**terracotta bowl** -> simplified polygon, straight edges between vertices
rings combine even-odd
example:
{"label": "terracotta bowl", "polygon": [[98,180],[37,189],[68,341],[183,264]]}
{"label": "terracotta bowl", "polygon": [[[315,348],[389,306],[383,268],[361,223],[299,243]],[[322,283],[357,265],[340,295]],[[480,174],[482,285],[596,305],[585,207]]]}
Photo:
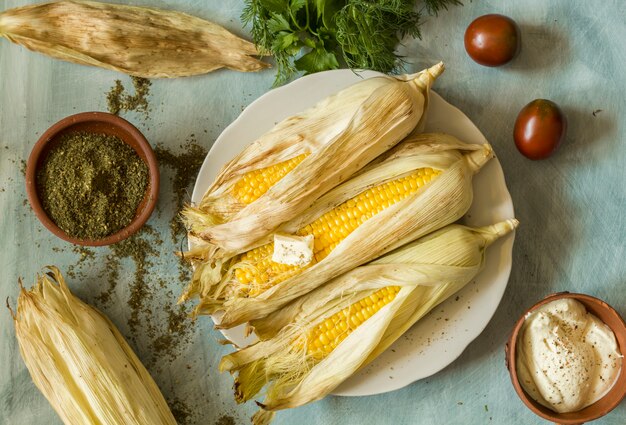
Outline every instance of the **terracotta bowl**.
{"label": "terracotta bowl", "polygon": [[[567,298],[572,298],[582,303],[588,311],[593,314],[613,330],[619,349],[623,355],[626,351],[626,323],[614,309],[603,301],[588,295],[563,292],[550,295],[529,308],[520,318],[516,324],[510,337],[505,347],[506,364],[514,387],[518,395],[528,408],[541,417],[557,424],[568,425],[577,425],[597,419],[605,415],[618,406],[626,394],[626,373],[622,370],[618,377],[616,382],[609,392],[602,398],[593,404],[577,412],[567,413],[557,413],[539,404],[529,395],[524,391],[519,381],[516,368],[516,346],[519,332],[525,320],[526,315],[541,306],[558,299]],[[626,362],[624,362],[622,368],[626,367]]]}
{"label": "terracotta bowl", "polygon": [[[128,237],[140,229],[148,219],[155,208],[159,189],[159,170],[155,154],[146,139],[137,128],[127,121],[115,115],[102,112],[86,112],[67,117],[53,125],[42,135],[34,146],[27,162],[26,171],[26,188],[28,199],[35,214],[44,226],[57,236],[74,244],[90,246],[101,246],[116,243]],[[37,173],[51,149],[55,146],[63,135],[77,131],[84,132],[102,133],[117,137],[134,149],[138,155],[147,165],[149,169],[149,181],[144,198],[139,205],[134,219],[124,228],[102,239],[94,240],[77,239],[68,235],[52,221],[43,208],[38,195],[36,180]]]}

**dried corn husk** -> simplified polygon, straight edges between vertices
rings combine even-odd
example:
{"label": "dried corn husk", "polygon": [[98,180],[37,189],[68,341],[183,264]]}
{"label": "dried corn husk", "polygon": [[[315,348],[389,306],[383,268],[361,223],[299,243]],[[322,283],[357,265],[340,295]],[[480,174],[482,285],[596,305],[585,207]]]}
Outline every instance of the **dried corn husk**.
{"label": "dried corn husk", "polygon": [[270,66],[252,57],[259,55],[253,43],[241,39],[217,24],[186,14],[174,11],[96,2],[65,0],[16,8],[0,13],[0,36],[34,51],[74,63],[96,66],[146,78],[169,78],[204,74],[223,67],[240,71],[257,71]]}
{"label": "dried corn husk", "polygon": [[[364,80],[324,100],[308,110],[284,120],[245,149],[224,167],[197,207],[186,208],[183,215],[191,234],[197,237],[196,242],[204,245],[193,254],[213,261],[249,249],[256,241],[274,231],[280,225],[301,213],[319,197],[347,179],[379,155],[395,145],[417,127],[421,127],[428,104],[428,95],[431,84],[445,69],[441,63],[416,74],[397,77],[378,77]],[[293,171],[280,180],[258,199],[246,206],[236,202],[230,193],[234,184],[246,173],[267,167],[305,153],[311,153]]]}
{"label": "dried corn husk", "polygon": [[[238,372],[235,384],[236,399],[240,402],[248,401],[266,386],[266,399],[260,404],[262,411],[254,417],[255,424],[267,423],[272,416],[272,411],[300,406],[324,397],[359,369],[376,358],[423,316],[459,290],[477,275],[484,263],[486,247],[515,228],[518,223],[514,218],[494,225],[475,229],[458,225],[451,225],[410,244],[367,265],[359,267],[335,279],[265,319],[257,322],[257,331],[272,337],[224,357],[220,364],[220,371]],[[323,359],[315,359],[306,352],[306,332],[329,317],[380,289],[390,286],[401,287],[396,297],[353,331]]]}
{"label": "dried corn husk", "polygon": [[34,288],[29,291],[22,288],[18,299],[17,313],[14,317],[15,328],[21,354],[35,384],[45,396],[66,425],[87,424],[112,425],[176,425],[176,422],[155,382],[111,321],[98,311],[76,298],[70,291],[56,267],[50,267],[48,275],[40,275]]}
{"label": "dried corn husk", "polygon": [[218,271],[207,263],[197,262],[192,283],[202,295],[197,311],[202,314],[225,311],[217,328],[228,328],[266,316],[291,301],[311,291],[331,279],[392,250],[457,220],[469,209],[473,199],[472,176],[494,155],[489,144],[464,144],[454,137],[443,134],[423,134],[411,137],[349,181],[337,187],[319,199],[306,211],[296,218],[284,224],[278,231],[290,234],[369,187],[402,177],[420,168],[426,167],[441,170],[441,174],[421,190],[387,208],[366,221],[339,243],[326,258],[298,274],[280,282],[255,297],[240,295],[233,273],[233,269],[249,265],[235,263]]}

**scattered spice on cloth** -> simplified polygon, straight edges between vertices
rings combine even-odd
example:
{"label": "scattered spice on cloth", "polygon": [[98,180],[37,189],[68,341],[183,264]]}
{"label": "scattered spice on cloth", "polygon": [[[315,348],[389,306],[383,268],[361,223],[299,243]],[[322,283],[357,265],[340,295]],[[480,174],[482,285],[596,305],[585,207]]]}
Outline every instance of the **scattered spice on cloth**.
{"label": "scattered spice on cloth", "polygon": [[[81,266],[86,262],[95,260],[96,252],[92,249],[81,246],[75,245],[71,248],[73,252],[80,255],[79,259],[75,263],[68,266],[66,273],[67,276],[73,279],[77,278],[84,279],[86,275],[80,271]],[[55,251],[55,248],[52,249]]]}
{"label": "scattered spice on cloth", "polygon": [[82,132],[73,132],[62,136],[59,141],[50,151],[37,175],[37,187],[44,209],[53,222],[70,236],[85,240],[98,240],[115,233],[128,225],[136,215],[137,209],[145,194],[149,174],[148,167],[132,148],[117,137],[105,134]]}
{"label": "scattered spice on cloth", "polygon": [[131,80],[134,88],[135,95],[129,94],[124,87],[121,80],[116,80],[113,86],[107,94],[107,103],[109,112],[118,116],[120,112],[130,111],[141,112],[147,115],[149,111],[148,96],[150,92],[150,88],[151,84],[150,80],[143,78],[131,76]]}
{"label": "scattered spice on cloth", "polygon": [[[172,189],[175,197],[176,209],[179,213],[185,203],[189,198],[191,185],[195,180],[207,154],[207,149],[198,144],[193,133],[187,142],[180,145],[181,152],[176,153],[162,145],[157,145],[155,149],[155,154],[160,165],[171,168],[175,173],[172,183]],[[177,241],[179,237],[183,236],[187,233],[180,218],[177,213],[170,221],[170,228],[172,240]]]}
{"label": "scattered spice on cloth", "polygon": [[149,345],[149,358],[144,359],[145,364],[152,366],[161,361],[173,361],[190,341],[193,336],[193,326],[188,306],[176,304],[177,297],[171,289],[167,290],[167,282],[161,277],[156,275],[155,270],[165,267],[161,262],[161,248],[164,244],[159,232],[147,223],[136,233],[123,241],[109,246],[110,253],[106,255],[104,262],[107,285],[95,299],[99,304],[106,306],[112,301],[123,272],[127,269],[126,260],[130,260],[134,270],[129,285],[129,294],[126,300],[129,312],[127,324],[131,333],[130,339],[136,342],[139,337]]}
{"label": "scattered spice on cloth", "polygon": [[[130,296],[127,303],[130,308],[130,317],[128,320],[128,325],[132,333],[137,333],[137,328],[140,324],[140,315],[145,312],[147,303],[153,296],[153,288],[148,282],[149,268],[153,266],[152,258],[158,257],[159,253],[156,247],[162,244],[162,242],[157,231],[152,226],[144,226],[140,234],[136,234],[120,242],[110,246],[112,252],[111,263],[116,278],[119,278],[119,261],[124,258],[130,258],[133,262],[135,266],[134,279],[130,286]],[[147,311],[147,313],[152,313],[152,311]],[[111,282],[111,276],[108,281]]]}
{"label": "scattered spice on cloth", "polygon": [[216,425],[235,425],[235,421],[233,417],[225,415],[222,415],[215,424]]}
{"label": "scattered spice on cloth", "polygon": [[179,399],[172,400],[168,400],[168,404],[173,415],[178,425],[187,425],[191,423],[192,411],[186,403]]}
{"label": "scattered spice on cloth", "polygon": [[23,159],[21,160],[20,161],[20,173],[24,176],[26,175],[27,161]]}

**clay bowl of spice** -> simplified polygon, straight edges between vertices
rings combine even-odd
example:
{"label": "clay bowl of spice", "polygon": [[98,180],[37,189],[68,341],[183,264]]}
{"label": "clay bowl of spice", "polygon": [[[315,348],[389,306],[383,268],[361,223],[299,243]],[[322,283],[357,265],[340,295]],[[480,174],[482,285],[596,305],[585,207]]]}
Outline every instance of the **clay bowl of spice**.
{"label": "clay bowl of spice", "polygon": [[[626,395],[626,373],[621,370],[626,364],[622,363],[623,354],[626,350],[626,324],[619,314],[604,301],[588,295],[564,292],[550,295],[529,308],[518,320],[505,347],[506,365],[516,392],[525,405],[537,415],[556,424],[569,425],[579,425],[602,417],[619,405]],[[605,384],[605,389],[589,400],[598,399],[582,409],[565,413],[559,413],[537,401],[531,390],[527,392],[533,373],[523,373],[532,369],[523,365],[530,349],[525,334],[532,325],[535,331],[543,327],[528,324],[540,312],[547,312],[574,317],[576,312],[587,312],[588,328],[579,322],[574,326],[569,326],[564,322],[544,322],[552,335],[539,336],[537,348],[546,347],[550,363],[534,358],[533,363],[537,368],[536,374],[541,377],[548,377],[552,375],[563,382],[573,380],[593,388]],[[562,343],[562,336],[576,335],[581,330],[584,336],[581,341],[593,348],[593,354],[589,351],[577,351],[572,344]],[[559,403],[565,402],[565,394],[580,396],[582,389],[566,385],[569,391],[561,391],[563,398]],[[589,357],[593,358],[587,378],[587,365],[579,371],[580,366],[573,363]],[[597,338],[598,334],[611,335],[615,338]],[[572,305],[579,305],[581,310],[576,310]],[[554,310],[552,306],[561,306]],[[590,390],[583,390],[592,395]]]}
{"label": "clay bowl of spice", "polygon": [[26,186],[28,199],[38,219],[55,235],[74,244],[93,246],[109,245],[125,239],[141,228],[153,211],[156,204],[159,187],[159,170],[155,155],[147,140],[136,127],[118,116],[102,112],[87,112],[70,116],[56,123],[41,136],[31,151],[26,168]]}

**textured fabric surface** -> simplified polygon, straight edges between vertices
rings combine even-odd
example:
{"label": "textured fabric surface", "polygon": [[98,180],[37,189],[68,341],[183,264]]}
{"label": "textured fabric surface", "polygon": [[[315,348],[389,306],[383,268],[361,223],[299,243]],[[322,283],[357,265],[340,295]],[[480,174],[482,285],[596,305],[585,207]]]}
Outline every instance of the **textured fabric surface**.
{"label": "textured fabric surface", "polygon": [[[329,397],[322,401],[277,415],[275,424],[517,424],[543,423],[523,406],[513,390],[504,363],[503,346],[514,323],[524,309],[547,294],[560,291],[584,292],[604,299],[625,315],[626,235],[626,130],[623,122],[626,109],[626,87],[623,76],[626,61],[624,8],[621,1],[496,1],[478,0],[428,19],[423,28],[423,40],[408,41],[402,49],[411,72],[442,59],[448,68],[435,90],[468,115],[492,143],[503,167],[521,225],[516,236],[512,277],[501,304],[487,328],[454,363],[436,375],[389,394],[358,398]],[[164,311],[182,290],[177,261],[172,254],[178,244],[170,238],[169,222],[175,211],[171,187],[174,175],[169,167],[162,166],[162,185],[158,209],[149,222],[165,241],[156,245],[148,275],[154,296],[146,302],[157,312],[152,320],[141,314],[137,331],[130,330],[128,301],[135,273],[132,261],[122,261],[117,287],[110,302],[102,305],[95,298],[107,286],[109,248],[93,248],[94,257],[80,262],[81,254],[46,230],[35,218],[25,198],[23,164],[38,136],[57,120],[79,111],[106,110],[106,93],[118,78],[129,88],[130,78],[115,73],[53,60],[2,40],[0,49],[0,299],[16,300],[19,275],[29,284],[43,265],[56,264],[64,271],[75,271],[67,280],[77,295],[99,307],[116,323],[148,367],[168,399],[187,418],[180,423],[212,425],[248,422],[255,406],[236,406],[231,395],[231,377],[217,373],[218,359],[230,349],[218,344],[221,337],[208,318],[199,318],[173,360],[163,356],[151,361],[157,337],[169,335]],[[122,115],[138,126],[153,145],[161,144],[173,150],[192,138],[208,149],[223,129],[252,101],[271,88],[273,70],[255,74],[220,71],[204,76],[152,83],[149,114],[131,113]],[[10,316],[6,310],[0,317],[0,423],[13,425],[60,424],[60,420],[32,383],[18,351]],[[569,121],[568,139],[551,159],[529,162],[516,151],[512,138],[513,123],[520,108],[534,98],[548,98],[563,106]],[[517,21],[522,29],[522,53],[513,63],[501,68],[486,68],[473,63],[463,51],[463,32],[473,18],[486,13],[504,13]],[[174,8],[214,20],[238,34],[246,34],[239,24],[241,1],[160,0],[141,3]],[[626,424],[626,407],[624,403],[597,424]],[[0,10],[25,4],[26,0],[0,0]],[[156,333],[150,336],[145,328],[150,325]]]}

